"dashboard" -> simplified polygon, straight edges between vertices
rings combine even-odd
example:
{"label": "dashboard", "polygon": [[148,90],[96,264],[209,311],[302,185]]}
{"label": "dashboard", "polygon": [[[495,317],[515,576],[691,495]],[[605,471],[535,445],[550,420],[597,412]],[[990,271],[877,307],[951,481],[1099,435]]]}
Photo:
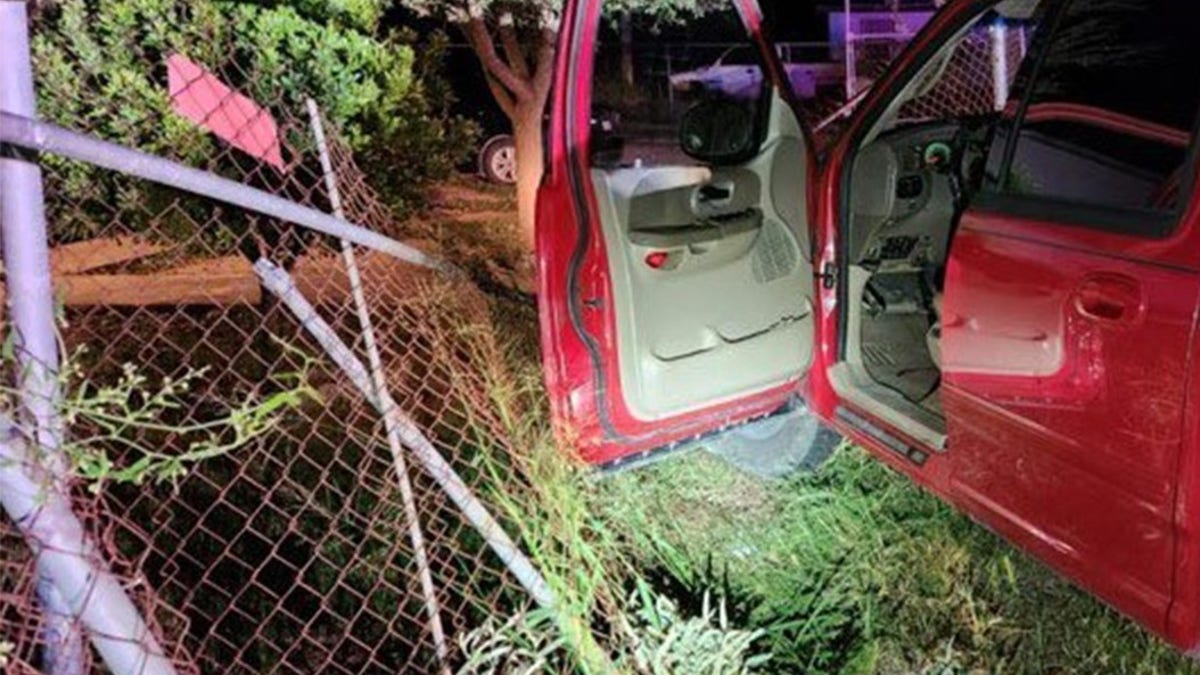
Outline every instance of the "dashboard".
{"label": "dashboard", "polygon": [[945,265],[955,211],[955,192],[951,177],[954,153],[953,144],[959,132],[959,123],[943,121],[889,132],[859,151],[854,160],[850,197],[851,215],[848,234],[850,260],[859,265],[900,269],[921,269]]}

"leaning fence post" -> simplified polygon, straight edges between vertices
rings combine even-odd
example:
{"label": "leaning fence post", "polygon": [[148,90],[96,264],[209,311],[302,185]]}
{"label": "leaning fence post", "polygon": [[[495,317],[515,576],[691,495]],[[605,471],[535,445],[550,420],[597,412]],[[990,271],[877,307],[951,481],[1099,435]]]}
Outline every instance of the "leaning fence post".
{"label": "leaning fence post", "polygon": [[[0,504],[37,552],[39,572],[54,585],[72,623],[86,627],[93,644],[109,670],[117,675],[174,675],[175,670],[126,593],[121,581],[106,568],[83,523],[73,511],[69,496],[55,488],[40,459],[39,449],[29,436],[4,415],[0,415]],[[65,652],[46,653],[44,667],[48,672],[61,673],[69,666],[84,671],[82,644],[79,651],[71,654],[79,660],[64,663]]]}
{"label": "leaning fence post", "polygon": [[[446,662],[449,656],[437,598],[411,483],[405,458],[395,408],[387,408],[381,411],[385,426],[387,439],[400,489],[421,584],[431,633],[443,672],[448,673]],[[340,245],[368,358],[374,392],[378,400],[384,400],[383,394],[387,388],[382,362],[354,251],[350,242],[342,238]],[[317,104],[312,98],[307,98],[306,104],[334,217],[344,220],[344,212],[336,176],[330,159],[325,132]]]}
{"label": "leaning fence post", "polygon": [[454,504],[538,606],[551,613],[571,648],[577,650],[585,665],[585,672],[616,672],[609,657],[594,640],[585,617],[575,617],[559,604],[553,591],[540,571],[509,536],[449,463],[442,456],[416,424],[400,410],[386,389],[377,392],[372,385],[367,369],[303,295],[285,270],[266,259],[259,259],[253,266],[265,290],[279,298],[361,394],[379,411],[392,411],[403,443]]}
{"label": "leaning fence post", "polygon": [[[89,629],[94,645],[111,669],[119,674],[175,672],[120,584],[95,557],[96,550],[71,508],[65,485],[70,470],[61,448],[63,431],[60,413],[59,358],[41,171],[37,163],[19,153],[0,153],[0,234],[21,408],[18,423],[29,443],[26,453],[9,452],[14,445],[8,442],[0,453],[0,501],[37,554],[38,592],[45,616],[42,635],[44,669],[56,675],[73,675],[84,672],[85,658],[81,627]],[[24,1],[0,0],[0,112],[32,119],[36,115],[26,5]],[[6,441],[17,431],[6,422],[3,429]]]}
{"label": "leaning fence post", "polygon": [[448,462],[442,456],[414,422],[401,412],[387,390],[376,392],[366,368],[302,294],[286,271],[267,260],[261,259],[253,265],[265,289],[280,299],[356,388],[378,411],[393,410],[400,437],[429,475],[437,483],[535,602],[542,608],[553,609],[557,603],[554,594],[543,576],[512,540]]}
{"label": "leaning fence post", "polygon": [[[453,274],[454,268],[410,246],[372,230],[357,226],[275,194],[199,169],[164,158],[16,114],[0,110],[0,142],[31,150],[48,153],[187,192],[304,227],[320,233],[341,238],[413,264]],[[12,0],[0,0],[1,5]]]}

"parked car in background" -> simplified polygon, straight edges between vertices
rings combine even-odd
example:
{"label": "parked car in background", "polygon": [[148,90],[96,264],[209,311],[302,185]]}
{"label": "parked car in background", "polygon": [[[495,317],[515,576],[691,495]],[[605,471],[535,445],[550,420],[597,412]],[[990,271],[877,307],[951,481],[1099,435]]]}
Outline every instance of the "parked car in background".
{"label": "parked car in background", "polygon": [[[516,183],[517,158],[514,138],[511,134],[511,124],[505,121],[489,127],[482,127],[484,140],[478,152],[478,174],[493,183],[509,185]],[[623,140],[619,134],[619,113],[605,110],[593,116],[594,142],[591,151],[596,161],[607,162],[609,157],[620,157],[623,146]]]}
{"label": "parked car in background", "polygon": [[736,0],[760,65],[726,60],[680,80],[719,90],[684,115],[678,137],[692,164],[594,165],[583,153],[595,130],[577,122],[591,103],[593,40],[600,2],[566,0],[559,53],[574,55],[559,62],[548,142],[548,168],[538,205],[539,297],[546,382],[556,426],[584,459],[601,468],[624,466],[691,443],[714,444],[735,436],[772,452],[803,440],[788,421],[815,418],[1190,654],[1200,653],[1200,211],[1196,132],[1200,109],[1200,7],[1172,0],[964,0],[948,3],[872,87],[843,130],[817,154],[792,97],[793,79],[764,35],[757,0]]}
{"label": "parked car in background", "polygon": [[503,184],[515,184],[517,179],[516,160],[516,149],[514,139],[510,133],[496,133],[488,136],[479,149],[477,158],[479,175],[494,183]]}
{"label": "parked car in background", "polygon": [[[728,49],[714,62],[704,67],[670,75],[670,86],[680,92],[700,90],[707,93],[743,99],[757,97],[761,90],[763,80],[762,69],[755,51],[751,46],[736,46]],[[845,71],[845,64],[833,62],[790,63],[785,62],[784,66],[797,96],[808,99],[815,98],[822,87],[841,87]]]}
{"label": "parked car in background", "polygon": [[[474,121],[480,130],[479,141],[472,163],[461,167],[495,184],[514,185],[517,179],[517,159],[511,121],[495,101],[484,79],[476,58],[469,50],[453,50],[448,63],[456,72],[464,74],[454,79],[456,100],[453,113]],[[594,143],[592,148],[593,156],[602,162],[613,156],[619,157],[624,143],[619,133],[620,113],[610,109],[598,108],[593,116]]]}

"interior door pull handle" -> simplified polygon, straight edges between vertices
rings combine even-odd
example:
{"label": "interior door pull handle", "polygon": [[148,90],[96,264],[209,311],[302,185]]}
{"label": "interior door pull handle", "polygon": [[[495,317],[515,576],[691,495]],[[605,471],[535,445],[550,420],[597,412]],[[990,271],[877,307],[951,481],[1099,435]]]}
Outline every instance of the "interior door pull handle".
{"label": "interior door pull handle", "polygon": [[1075,311],[1085,318],[1102,323],[1119,324],[1127,324],[1135,322],[1144,314],[1145,304],[1141,286],[1135,279],[1121,275],[1099,275],[1086,279],[1078,288],[1074,296]]}
{"label": "interior door pull handle", "polygon": [[705,185],[699,189],[698,197],[701,202],[721,202],[731,200],[733,192],[731,188],[715,185]]}

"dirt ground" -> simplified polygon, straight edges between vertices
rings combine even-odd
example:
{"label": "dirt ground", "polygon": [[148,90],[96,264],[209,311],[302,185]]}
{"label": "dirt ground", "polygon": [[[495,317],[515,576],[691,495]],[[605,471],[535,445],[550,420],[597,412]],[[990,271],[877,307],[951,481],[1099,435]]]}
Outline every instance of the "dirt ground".
{"label": "dirt ground", "polygon": [[524,251],[517,228],[515,192],[509,187],[492,185],[480,179],[468,176],[459,176],[434,188],[427,208],[409,221],[407,230],[416,235],[415,245],[424,245],[466,269],[473,279],[487,291],[519,296],[531,301],[536,285],[534,260]]}

